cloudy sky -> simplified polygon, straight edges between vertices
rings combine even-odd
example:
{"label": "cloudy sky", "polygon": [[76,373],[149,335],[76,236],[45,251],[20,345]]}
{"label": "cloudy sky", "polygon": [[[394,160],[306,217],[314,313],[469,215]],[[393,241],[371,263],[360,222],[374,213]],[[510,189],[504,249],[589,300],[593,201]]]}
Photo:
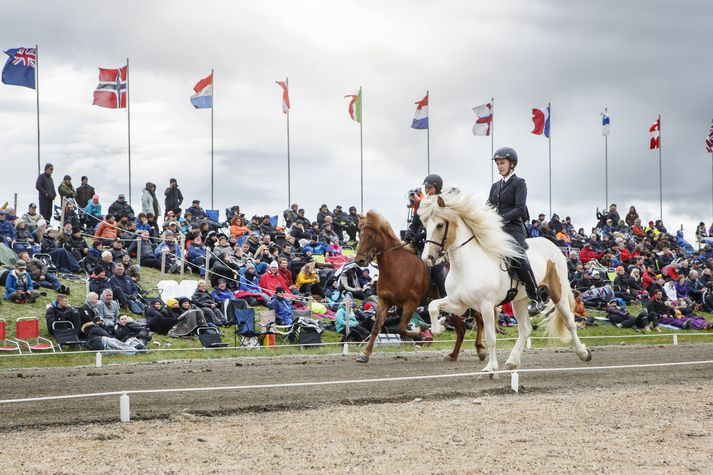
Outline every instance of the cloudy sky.
{"label": "cloudy sky", "polygon": [[[485,196],[490,186],[490,138],[472,136],[473,107],[495,97],[495,146],[512,145],[520,155],[518,174],[528,180],[530,214],[548,211],[548,144],[545,138],[531,134],[530,108],[552,102],[552,210],[590,228],[595,208],[604,206],[604,150],[600,114],[608,106],[612,126],[609,141],[609,199],[624,211],[633,203],[645,219],[658,218],[659,196],[658,153],[648,150],[648,127],[661,113],[662,132],[664,218],[670,229],[712,219],[711,155],[705,153],[703,141],[713,116],[713,71],[709,59],[711,12],[705,2],[687,1],[389,1],[126,1],[120,3],[95,1],[25,2],[4,6],[0,42],[2,48],[40,44],[42,162],[54,163],[56,185],[66,173],[77,182],[86,173],[106,206],[128,188],[126,111],[91,106],[98,67],[117,67],[131,58],[132,196],[137,208],[145,181],[154,181],[162,190],[175,176],[187,200],[198,198],[207,206],[210,202],[210,111],[193,109],[188,101],[195,83],[215,68],[215,207],[239,204],[246,213],[279,213],[287,204],[285,116],[281,112],[281,91],[273,81],[289,77],[291,101],[292,198],[313,216],[321,203],[359,206],[359,126],[348,118],[346,95],[364,88],[364,206],[382,211],[398,229],[406,222],[405,191],[421,183],[426,171],[426,131],[410,129],[416,101],[430,90],[431,170],[467,191]],[[34,91],[0,84],[0,142],[3,146],[0,203],[18,191],[21,211],[36,198],[36,133]]]}

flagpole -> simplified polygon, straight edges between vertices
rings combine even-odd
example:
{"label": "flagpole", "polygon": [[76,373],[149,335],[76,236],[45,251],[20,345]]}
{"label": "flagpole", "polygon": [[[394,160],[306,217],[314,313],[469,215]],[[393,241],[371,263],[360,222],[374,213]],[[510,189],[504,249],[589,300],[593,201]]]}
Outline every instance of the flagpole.
{"label": "flagpole", "polygon": [[214,69],[211,69],[211,84],[212,82],[211,91],[212,96],[211,101],[211,209],[215,209],[214,206],[214,116],[215,94],[215,88]]}
{"label": "flagpole", "polygon": [[37,172],[39,176],[41,169],[40,146],[40,120],[39,97],[39,53],[38,46],[36,43],[35,52],[35,79],[36,101],[37,128]]}
{"label": "flagpole", "polygon": [[[603,209],[608,209],[609,200],[608,197],[608,135],[604,135],[605,143],[605,205]],[[605,106],[605,116],[607,116],[607,109]]]}
{"label": "flagpole", "polygon": [[[131,205],[132,199],[132,187],[131,164],[131,149],[130,126],[130,97],[129,92],[130,88],[129,73],[129,59],[127,56],[126,63],[126,83],[127,89],[126,93],[127,111],[127,119],[128,141],[128,169],[129,191],[129,202]],[[120,70],[119,73],[120,76]]]}
{"label": "flagpole", "polygon": [[491,107],[490,111],[491,117],[490,131],[491,139],[491,152],[490,156],[491,170],[491,183],[495,182],[494,181],[494,162],[492,159],[494,156],[494,98],[491,98]]}
{"label": "flagpole", "polygon": [[363,152],[363,101],[362,88],[360,85],[359,93],[359,97],[361,102],[360,113],[360,167],[361,179],[360,186],[361,191],[360,208],[361,212],[363,215],[364,203],[364,194],[363,185],[364,181]]}
{"label": "flagpole", "polygon": [[661,142],[662,144],[661,135],[661,118],[660,113],[658,117],[659,129],[659,148],[658,146],[659,154],[659,159],[660,191],[660,215],[659,217],[662,221],[662,167],[662,163]]}
{"label": "flagpole", "polygon": [[[286,111],[286,120],[287,142],[287,173],[288,195],[288,204],[287,209],[289,209],[292,203],[291,196],[291,168],[290,145],[290,126],[289,117],[290,111],[289,106]],[[286,77],[285,84],[289,95],[289,79]]]}
{"label": "flagpole", "polygon": [[549,115],[550,127],[548,140],[549,174],[548,172],[549,178],[549,216],[551,219],[552,213],[552,178],[551,155],[551,138],[552,132],[551,134],[552,126],[551,103],[548,102],[548,111]]}
{"label": "flagpole", "polygon": [[[430,174],[430,124],[431,122],[430,117],[428,119],[427,136],[427,175]],[[429,109],[429,116],[430,116],[430,101],[429,92],[427,89],[426,99],[427,97],[427,102]]]}
{"label": "flagpole", "polygon": [[[712,146],[711,153],[711,158],[712,176],[712,191],[713,189],[713,148]],[[712,201],[712,211],[713,209],[713,190],[712,193],[712,197],[711,195]],[[712,122],[711,129],[713,129],[713,119]],[[712,222],[712,227],[713,225],[713,220]],[[712,138],[713,140],[713,137]]]}

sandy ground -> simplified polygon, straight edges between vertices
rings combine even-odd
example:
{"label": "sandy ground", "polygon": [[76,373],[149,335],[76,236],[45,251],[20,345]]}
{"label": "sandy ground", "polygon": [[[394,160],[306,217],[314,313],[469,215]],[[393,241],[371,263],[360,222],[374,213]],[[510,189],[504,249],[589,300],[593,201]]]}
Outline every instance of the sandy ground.
{"label": "sandy ground", "polygon": [[[132,395],[132,423],[118,424],[118,397],[0,406],[0,446],[4,455],[0,472],[81,473],[196,473],[217,472],[300,473],[386,472],[397,473],[530,472],[673,473],[713,471],[711,444],[713,440],[713,366],[521,375],[522,393],[510,394],[508,377],[497,380],[471,378],[232,392]],[[380,355],[367,365],[357,365],[351,357],[309,357],[205,361],[92,368],[5,371],[0,374],[0,398],[148,387],[179,387],[273,382],[278,375],[283,381],[300,381],[466,372],[482,366],[471,353],[460,363],[444,363],[437,352],[399,355]],[[593,365],[713,359],[713,345],[672,346],[595,348]],[[526,367],[583,366],[570,351],[540,350],[527,352]]]}

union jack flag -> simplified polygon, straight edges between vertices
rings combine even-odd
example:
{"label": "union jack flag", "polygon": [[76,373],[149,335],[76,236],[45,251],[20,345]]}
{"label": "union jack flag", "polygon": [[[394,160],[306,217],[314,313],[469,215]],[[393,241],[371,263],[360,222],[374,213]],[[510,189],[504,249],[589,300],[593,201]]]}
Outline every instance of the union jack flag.
{"label": "union jack flag", "polygon": [[94,92],[94,96],[93,105],[109,108],[126,108],[127,102],[127,89],[128,65],[117,69],[109,69],[99,68],[99,82],[97,87]]}
{"label": "union jack flag", "polygon": [[21,64],[26,67],[30,67],[34,68],[36,65],[36,50],[33,48],[19,48],[12,59],[12,64],[15,65]]}
{"label": "union jack flag", "polygon": [[711,127],[708,132],[708,134],[705,141],[706,145],[706,151],[709,153],[713,153],[713,125],[711,125]]}

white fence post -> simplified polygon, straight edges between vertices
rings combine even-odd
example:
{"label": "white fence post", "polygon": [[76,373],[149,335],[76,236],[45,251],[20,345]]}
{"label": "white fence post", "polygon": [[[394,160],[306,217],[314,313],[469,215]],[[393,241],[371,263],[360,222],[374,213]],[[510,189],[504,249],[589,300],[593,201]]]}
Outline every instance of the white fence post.
{"label": "white fence post", "polygon": [[128,395],[125,392],[120,398],[120,422],[130,422],[130,400]]}
{"label": "white fence post", "polygon": [[185,247],[185,235],[183,234],[181,235],[180,244],[181,255],[180,262],[180,275],[183,276],[184,274],[184,260],[186,252]]}
{"label": "white fence post", "polygon": [[528,337],[526,341],[526,349],[531,349],[532,347],[532,342],[531,338]]}
{"label": "white fence post", "polygon": [[349,346],[347,340],[347,336],[350,330],[350,321],[352,302],[351,298],[347,296],[344,300],[346,321],[345,322],[345,332],[344,336],[345,340],[344,342],[342,355],[346,356],[349,352]]}
{"label": "white fence post", "polygon": [[97,368],[101,368],[102,366],[102,352],[97,352],[96,355],[96,363],[95,363]]}
{"label": "white fence post", "polygon": [[205,277],[206,282],[210,283],[210,279],[209,275],[210,271],[209,272],[210,266],[210,249],[207,245],[206,247],[205,260]]}
{"label": "white fence post", "polygon": [[678,345],[678,335],[674,334],[673,333],[672,338],[673,345]]}
{"label": "white fence post", "polygon": [[512,374],[511,372],[511,388],[514,393],[519,393],[519,375],[517,372],[513,372]]}

